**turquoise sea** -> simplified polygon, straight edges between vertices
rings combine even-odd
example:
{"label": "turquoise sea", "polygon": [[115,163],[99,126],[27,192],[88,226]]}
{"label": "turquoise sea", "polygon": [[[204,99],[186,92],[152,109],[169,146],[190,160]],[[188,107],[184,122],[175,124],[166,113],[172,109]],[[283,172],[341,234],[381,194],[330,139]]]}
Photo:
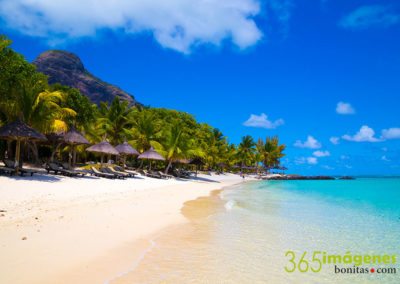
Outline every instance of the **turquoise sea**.
{"label": "turquoise sea", "polygon": [[[355,180],[307,181],[266,181],[248,182],[226,189],[211,197],[187,204],[183,211],[192,222],[169,229],[153,239],[151,247],[131,272],[127,273],[121,283],[400,283],[400,178],[359,178]],[[311,272],[313,266],[316,271],[319,265],[318,261],[312,262],[313,253],[319,251],[316,256],[321,259],[323,251],[327,255],[378,256],[389,255],[396,258],[396,262],[388,264],[362,264],[356,267],[354,264],[336,263],[337,268],[352,268],[353,272],[335,273],[335,264],[322,264],[320,272]],[[294,265],[290,262],[291,254],[285,255],[289,251],[293,251],[296,264],[305,252],[304,260],[308,261],[309,266],[306,272],[295,271],[291,273],[285,271],[286,266],[290,271]],[[383,268],[390,268],[392,273],[376,273]],[[364,269],[364,273],[355,273],[356,268]],[[302,263],[302,270],[306,269],[306,264]],[[196,214],[202,211],[208,214]]]}

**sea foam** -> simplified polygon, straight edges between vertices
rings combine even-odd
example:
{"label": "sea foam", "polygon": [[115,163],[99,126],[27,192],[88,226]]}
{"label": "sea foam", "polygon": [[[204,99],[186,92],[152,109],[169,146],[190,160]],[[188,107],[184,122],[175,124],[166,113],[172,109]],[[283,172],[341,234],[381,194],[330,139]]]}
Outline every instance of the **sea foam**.
{"label": "sea foam", "polygon": [[234,200],[232,199],[228,201],[227,201],[224,206],[227,211],[231,211],[237,204],[238,203]]}

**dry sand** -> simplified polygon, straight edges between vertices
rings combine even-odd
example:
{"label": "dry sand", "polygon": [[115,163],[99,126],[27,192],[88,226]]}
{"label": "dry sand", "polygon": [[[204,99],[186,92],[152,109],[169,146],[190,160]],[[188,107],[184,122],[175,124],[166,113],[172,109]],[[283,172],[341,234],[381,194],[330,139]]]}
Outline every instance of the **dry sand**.
{"label": "dry sand", "polygon": [[47,175],[36,175],[32,177],[0,177],[0,283],[103,283],[114,278],[134,265],[149,246],[151,236],[170,225],[175,225],[187,221],[181,213],[182,204],[186,201],[209,195],[211,191],[242,182],[238,175],[225,175],[215,176],[199,175],[199,179],[190,181],[174,180],[160,180],[142,177],[124,180],[111,180],[92,177],[80,178],[71,178]]}

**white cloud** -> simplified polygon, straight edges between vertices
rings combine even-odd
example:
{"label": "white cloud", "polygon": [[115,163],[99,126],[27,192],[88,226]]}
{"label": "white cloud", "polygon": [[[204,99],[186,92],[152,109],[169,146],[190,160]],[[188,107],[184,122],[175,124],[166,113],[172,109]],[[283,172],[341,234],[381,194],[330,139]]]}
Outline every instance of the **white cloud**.
{"label": "white cloud", "polygon": [[345,17],[339,22],[339,26],[348,29],[356,30],[365,29],[371,27],[388,27],[395,24],[399,23],[400,19],[400,15],[392,11],[391,12],[391,7],[387,6],[379,5],[369,5],[365,6],[362,6],[358,8]]}
{"label": "white cloud", "polygon": [[243,123],[244,126],[261,128],[272,129],[276,128],[284,124],[284,120],[283,119],[279,119],[274,121],[270,121],[265,113],[263,113],[260,115],[251,114],[249,119]]}
{"label": "white cloud", "polygon": [[313,154],[315,157],[325,157],[330,156],[330,152],[328,151],[324,151],[316,150],[318,151],[314,151]]}
{"label": "white cloud", "polygon": [[326,165],[324,165],[322,166],[321,167],[328,170],[334,170],[334,168],[330,166]]}
{"label": "white cloud", "polygon": [[340,158],[340,159],[345,160],[351,159],[350,158],[350,157],[345,155],[341,155]]}
{"label": "white cloud", "polygon": [[365,125],[360,128],[360,129],[356,134],[352,136],[348,135],[344,135],[343,134],[342,139],[349,141],[360,142],[378,142],[383,141],[375,137],[375,131],[371,128],[366,125]]}
{"label": "white cloud", "polygon": [[339,142],[340,138],[338,137],[332,137],[329,139],[331,143],[335,145],[339,144]]}
{"label": "white cloud", "polygon": [[297,140],[294,144],[295,147],[304,148],[317,149],[322,147],[321,143],[312,136],[310,135],[308,135],[307,140],[304,142],[300,141],[302,140]]}
{"label": "white cloud", "polygon": [[295,164],[299,165],[307,163],[307,164],[314,165],[318,163],[318,159],[315,157],[299,157],[301,158],[296,158],[294,162],[295,162]]}
{"label": "white cloud", "polygon": [[381,160],[388,162],[392,161],[390,160],[385,156],[387,155],[383,155],[381,158]]}
{"label": "white cloud", "polygon": [[382,132],[382,139],[400,139],[400,128],[391,128],[387,129],[383,129]]}
{"label": "white cloud", "polygon": [[196,46],[203,44],[219,45],[228,38],[232,43],[242,49],[255,45],[263,36],[254,19],[260,12],[260,0],[231,0],[227,1],[213,0],[200,1],[194,0],[137,0],[133,1],[123,0],[103,1],[99,2],[91,0],[2,0],[0,4],[0,18],[10,28],[27,35],[46,38],[50,42],[61,42],[71,39],[94,36],[103,30],[110,30],[122,32],[128,34],[137,34],[142,33],[151,34],[160,45],[182,52],[188,53]]}
{"label": "white cloud", "polygon": [[342,102],[338,102],[336,108],[336,112],[339,114],[345,115],[354,114],[355,112],[355,111],[351,104],[349,103]]}
{"label": "white cloud", "polygon": [[307,163],[313,165],[317,164],[318,163],[318,159],[315,157],[307,157]]}
{"label": "white cloud", "polygon": [[294,163],[298,165],[303,164],[307,161],[306,160],[304,157],[299,157],[301,158],[296,158],[294,161]]}

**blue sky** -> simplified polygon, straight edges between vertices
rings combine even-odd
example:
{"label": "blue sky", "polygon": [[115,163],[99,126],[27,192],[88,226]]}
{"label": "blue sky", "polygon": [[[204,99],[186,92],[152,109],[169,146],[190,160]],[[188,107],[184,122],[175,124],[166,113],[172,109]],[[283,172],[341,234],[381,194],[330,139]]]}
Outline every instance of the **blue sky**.
{"label": "blue sky", "polygon": [[80,56],[88,70],[104,80],[114,84],[133,94],[142,103],[156,107],[167,107],[192,113],[199,121],[206,122],[222,130],[232,143],[238,143],[243,135],[250,134],[255,138],[276,135],[287,145],[287,157],[282,161],[292,173],[313,174],[400,174],[400,3],[396,1],[302,0],[259,0],[203,1],[189,0],[149,1],[143,0],[129,1],[117,0],[111,5],[93,6],[89,0],[40,0],[27,2],[22,0],[2,0],[0,4],[0,31],[13,39],[13,47],[30,61],[47,49],[66,49]]}

